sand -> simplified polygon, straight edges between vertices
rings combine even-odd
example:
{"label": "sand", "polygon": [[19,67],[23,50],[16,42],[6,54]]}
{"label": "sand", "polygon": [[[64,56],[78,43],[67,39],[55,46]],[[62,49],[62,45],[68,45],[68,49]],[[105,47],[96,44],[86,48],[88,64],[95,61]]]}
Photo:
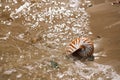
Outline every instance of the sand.
{"label": "sand", "polygon": [[95,5],[94,5],[91,7],[87,9],[87,10],[91,17],[90,18],[90,24],[91,30],[93,33],[94,37],[99,36],[100,40],[99,42],[100,46],[100,49],[104,50],[105,52],[108,56],[108,57],[100,59],[99,62],[107,64],[114,66],[115,69],[119,72],[120,72],[120,61],[119,63],[120,57],[120,4],[112,5],[111,6],[111,2],[106,2],[108,3],[102,3]]}
{"label": "sand", "polygon": [[[66,32],[70,33],[74,32],[71,29],[72,28],[76,27],[71,25],[73,24],[68,25],[68,29],[70,27],[70,30],[65,30],[67,28],[63,28],[63,33],[66,33],[62,38],[58,35],[61,33],[55,34],[56,32],[52,32],[55,30],[52,25],[52,27],[46,22],[42,22],[35,28],[31,28],[30,25],[24,25],[31,22],[33,26],[37,21],[37,19],[32,19],[30,15],[29,14],[33,15],[32,17],[36,17],[35,14],[37,14],[33,12],[32,13],[33,9],[38,11],[37,12],[41,13],[41,9],[37,9],[34,5],[35,1],[37,4],[37,0],[32,0],[32,2],[30,6],[32,6],[32,10],[28,14],[27,12],[18,18],[13,17],[13,20],[10,16],[9,6],[6,6],[6,11],[3,12],[0,16],[0,20],[2,20],[0,24],[0,76],[0,80],[14,80],[18,79],[23,80],[119,80],[120,78],[120,45],[120,6],[119,4],[113,5],[110,3],[116,0],[91,0],[92,2],[92,6],[86,9],[90,17],[87,16],[82,22],[81,15],[78,18],[79,12],[73,14],[74,16],[69,17],[61,19],[59,19],[59,18],[54,21],[57,21],[53,25],[61,23],[66,23],[69,19],[73,18],[74,19],[78,19],[74,22],[81,20],[80,23],[85,25],[86,26],[81,26],[79,30],[77,25],[75,32],[79,32],[84,31],[91,34],[89,34],[93,41],[95,46],[95,60],[91,62],[88,61],[84,62],[79,61],[81,60],[77,60],[67,59],[67,58],[65,54],[65,44],[70,41],[70,39],[75,38],[75,34],[67,34]],[[23,5],[25,4],[23,2],[15,3],[11,9],[14,11],[14,9],[18,9],[17,12],[21,11],[21,13],[15,15],[13,16],[21,15],[22,13],[21,8],[18,8]],[[66,41],[64,45],[60,45],[56,46],[54,41],[57,37],[59,43],[63,43],[61,39],[66,39]],[[53,37],[49,38],[45,36],[42,35],[47,34],[51,34],[49,33],[53,33]],[[65,1],[66,4],[70,0],[55,0],[58,1]],[[90,27],[90,30],[85,29],[81,29],[81,28],[85,28]],[[57,30],[60,30],[58,29],[62,26],[56,26]],[[3,5],[0,9],[4,9],[4,5]],[[11,2],[6,5],[11,5],[12,2]],[[49,21],[47,17],[45,21]],[[80,33],[81,36],[85,33]],[[50,43],[50,42],[51,40],[54,40]],[[43,0],[43,2],[45,1],[47,0]],[[5,2],[7,1],[3,1],[1,2]],[[86,12],[85,10],[85,14],[87,14]],[[27,21],[24,19],[25,17]],[[71,23],[71,21],[68,22]],[[43,8],[44,10],[44,5]],[[84,15],[83,18],[85,17]]]}

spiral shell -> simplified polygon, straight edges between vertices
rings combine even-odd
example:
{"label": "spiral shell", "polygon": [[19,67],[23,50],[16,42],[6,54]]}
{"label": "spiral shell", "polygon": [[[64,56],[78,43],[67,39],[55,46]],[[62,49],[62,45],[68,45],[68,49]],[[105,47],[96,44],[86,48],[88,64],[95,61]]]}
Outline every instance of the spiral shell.
{"label": "spiral shell", "polygon": [[94,48],[93,42],[89,39],[84,37],[75,39],[67,46],[66,50],[67,50],[66,54],[69,55],[74,55],[74,54],[80,57],[86,57],[86,58],[90,56],[93,56]]}

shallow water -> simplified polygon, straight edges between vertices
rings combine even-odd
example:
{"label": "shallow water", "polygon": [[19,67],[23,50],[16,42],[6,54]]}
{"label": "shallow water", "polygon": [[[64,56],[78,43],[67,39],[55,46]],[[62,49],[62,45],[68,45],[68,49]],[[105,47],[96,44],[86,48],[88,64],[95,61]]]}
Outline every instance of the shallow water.
{"label": "shallow water", "polygon": [[[120,21],[119,17],[120,13],[119,5],[111,5],[110,0],[102,1],[98,2],[94,0],[91,2],[88,0],[39,0],[8,0],[6,1],[0,0],[0,11],[1,9],[0,16],[0,80],[120,80],[120,62],[119,64],[120,57],[119,53],[120,51],[120,47],[119,40],[120,42],[119,34],[119,30]],[[70,59],[65,56],[65,48],[68,43],[73,39],[82,36],[90,37],[94,41],[95,49],[94,55],[96,60],[92,62],[89,61],[83,62],[77,60]]]}

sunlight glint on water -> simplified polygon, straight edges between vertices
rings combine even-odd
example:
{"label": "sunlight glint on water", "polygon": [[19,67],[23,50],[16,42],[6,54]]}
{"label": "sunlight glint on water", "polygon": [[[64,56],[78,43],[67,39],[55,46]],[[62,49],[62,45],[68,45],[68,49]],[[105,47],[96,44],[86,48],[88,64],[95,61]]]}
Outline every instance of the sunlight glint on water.
{"label": "sunlight glint on water", "polygon": [[[76,2],[73,0],[69,0],[68,3],[62,2],[57,2],[53,0],[33,1],[35,0],[31,1],[28,2],[26,1],[21,1],[22,5],[19,5],[21,6],[15,8],[11,8],[12,6],[16,6],[18,4],[17,1],[13,1],[15,4],[11,6],[11,5],[8,4],[8,8],[11,9],[10,18],[12,18],[12,20],[17,21],[20,19],[22,19],[22,23],[20,24],[25,24],[23,25],[35,28],[33,27],[38,27],[45,28],[45,30],[41,35],[45,41],[52,42],[57,45],[60,45],[61,43],[65,45],[66,41],[66,39],[68,40],[72,40],[73,38],[83,36],[87,36],[89,31],[88,24],[89,26],[88,16],[89,18],[89,16],[85,10],[84,6],[81,6],[81,3],[79,3],[79,0],[75,0],[78,2]],[[4,24],[6,24],[6,21],[0,21]],[[7,8],[3,9],[6,10],[6,9]],[[87,2],[86,4],[88,4]],[[11,24],[10,22],[9,24]]]}

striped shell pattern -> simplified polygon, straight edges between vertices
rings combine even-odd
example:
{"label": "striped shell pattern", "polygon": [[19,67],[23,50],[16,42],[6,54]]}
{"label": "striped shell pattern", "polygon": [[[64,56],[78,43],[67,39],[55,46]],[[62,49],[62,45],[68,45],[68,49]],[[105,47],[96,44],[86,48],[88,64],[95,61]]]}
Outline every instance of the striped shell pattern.
{"label": "striped shell pattern", "polygon": [[93,56],[94,48],[93,42],[89,39],[84,37],[80,38],[78,38],[73,40],[67,47],[67,52],[66,53],[67,55],[71,55],[72,54],[73,56],[74,52],[76,55],[76,52],[78,56],[79,55],[81,57],[86,57]]}

